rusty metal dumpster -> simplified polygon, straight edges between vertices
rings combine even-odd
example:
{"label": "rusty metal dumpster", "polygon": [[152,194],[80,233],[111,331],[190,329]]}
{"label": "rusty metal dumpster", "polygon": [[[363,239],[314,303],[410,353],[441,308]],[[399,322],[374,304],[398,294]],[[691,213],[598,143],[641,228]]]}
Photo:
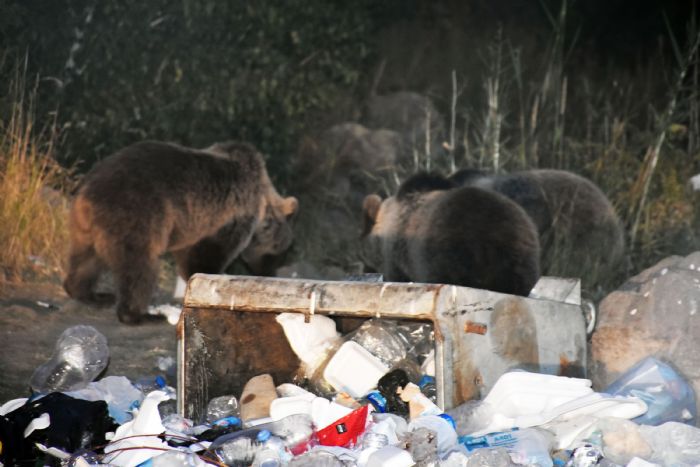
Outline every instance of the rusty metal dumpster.
{"label": "rusty metal dumpster", "polygon": [[552,374],[583,377],[586,366],[586,327],[580,307],[580,287],[576,281],[547,278],[532,293],[540,298],[525,298],[483,290],[442,284],[353,282],[195,274],[188,283],[178,329],[178,412],[189,418],[200,419],[210,398],[226,394],[239,395],[248,378],[269,372],[277,384],[290,381],[299,366],[299,361],[290,347],[281,326],[275,320],[276,313],[287,312],[354,318],[380,318],[432,322],[435,336],[435,368],[439,405],[445,409],[486,394],[498,377],[506,371],[517,368]]}

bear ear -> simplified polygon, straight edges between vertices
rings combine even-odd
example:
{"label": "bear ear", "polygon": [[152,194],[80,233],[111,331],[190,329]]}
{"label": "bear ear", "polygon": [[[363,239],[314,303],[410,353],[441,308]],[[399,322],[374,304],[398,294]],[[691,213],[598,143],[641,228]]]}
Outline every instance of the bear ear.
{"label": "bear ear", "polygon": [[298,211],[299,204],[297,199],[294,197],[288,197],[283,199],[282,208],[282,213],[287,219],[291,219],[295,216]]}
{"label": "bear ear", "polygon": [[379,195],[373,194],[366,196],[363,202],[364,226],[364,232],[365,234],[369,233],[373,226],[376,222],[377,216],[382,202],[382,198]]}

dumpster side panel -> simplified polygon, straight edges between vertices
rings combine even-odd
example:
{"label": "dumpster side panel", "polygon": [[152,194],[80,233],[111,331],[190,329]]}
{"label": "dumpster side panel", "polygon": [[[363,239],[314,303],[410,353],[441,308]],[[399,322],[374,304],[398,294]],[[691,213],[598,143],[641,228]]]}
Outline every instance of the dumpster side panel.
{"label": "dumpster side panel", "polygon": [[300,363],[289,345],[282,328],[275,320],[275,313],[237,313],[219,309],[184,309],[183,313],[182,336],[184,364],[181,382],[184,386],[180,392],[180,398],[185,394],[183,411],[186,417],[200,422],[205,415],[207,402],[214,397],[231,394],[239,396],[245,384],[250,377],[265,373],[271,374],[276,384],[292,381]]}
{"label": "dumpster side panel", "polygon": [[498,378],[506,371],[517,369],[552,374],[581,377],[585,376],[586,358],[586,345],[585,322],[579,306],[571,304],[546,300],[536,300],[475,289],[459,288],[452,291],[447,290],[448,295],[457,295],[449,300],[455,305],[444,307],[438,321],[451,323],[443,328],[451,331],[452,351],[450,364],[453,372],[452,395],[445,394],[446,409],[455,406],[466,400],[485,396]]}

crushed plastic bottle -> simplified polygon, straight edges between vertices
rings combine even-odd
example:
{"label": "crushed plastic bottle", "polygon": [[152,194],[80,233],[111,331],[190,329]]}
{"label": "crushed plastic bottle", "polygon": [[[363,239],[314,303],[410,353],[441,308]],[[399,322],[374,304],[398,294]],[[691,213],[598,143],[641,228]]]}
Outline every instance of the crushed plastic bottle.
{"label": "crushed plastic bottle", "polygon": [[257,436],[257,440],[261,448],[255,454],[253,462],[253,467],[278,467],[282,465],[286,465],[292,456],[287,450],[284,441],[278,437],[274,436],[267,430],[261,430]]}
{"label": "crushed plastic bottle", "polygon": [[388,320],[370,319],[362,324],[354,333],[350,339],[359,344],[389,367],[393,367],[398,363],[405,359],[407,355],[406,342],[399,335],[396,324],[392,321]]}
{"label": "crushed plastic bottle", "polygon": [[254,429],[249,429],[228,434],[216,439],[207,450],[214,454],[218,460],[229,466],[250,466],[254,459],[257,452],[263,448],[257,440],[259,433],[264,430]]}
{"label": "crushed plastic bottle", "polygon": [[256,453],[262,449],[257,437],[261,431],[268,431],[283,441],[285,448],[295,455],[300,454],[308,450],[314,435],[314,431],[310,415],[305,414],[294,414],[275,421],[259,425],[239,431],[228,433],[215,439],[208,450],[212,452],[223,462],[229,465],[248,462],[249,466],[253,461]]}
{"label": "crushed plastic bottle", "polygon": [[237,398],[233,395],[225,395],[223,396],[216,397],[210,400],[207,407],[206,420],[208,423],[212,423],[218,420],[228,417],[240,417],[240,412]]}
{"label": "crushed plastic bottle", "polygon": [[58,391],[76,391],[85,387],[106,368],[109,360],[109,350],[106,338],[94,327],[86,325],[78,325],[66,329],[61,335],[56,343],[55,349],[49,361],[38,367],[34,372],[30,380],[30,385],[33,391],[43,394]]}

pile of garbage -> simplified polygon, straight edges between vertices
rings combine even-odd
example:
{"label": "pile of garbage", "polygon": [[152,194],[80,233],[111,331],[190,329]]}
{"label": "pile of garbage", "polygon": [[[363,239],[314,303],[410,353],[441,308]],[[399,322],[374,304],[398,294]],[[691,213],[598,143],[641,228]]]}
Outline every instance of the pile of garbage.
{"label": "pile of garbage", "polygon": [[110,355],[105,337],[89,325],[68,328],[58,340],[53,358],[37,369],[30,381],[32,396],[7,402],[0,407],[0,461],[2,465],[127,466],[355,466],[359,467],[446,466],[656,466],[700,465],[700,433],[693,389],[672,366],[652,357],[645,358],[600,393],[593,391],[590,380],[513,370],[502,375],[485,397],[444,411],[437,405],[433,332],[430,324],[370,319],[353,332],[340,336],[332,319],[314,314],[307,323],[303,315],[283,313],[276,317],[302,364],[299,381],[276,383],[269,374],[258,375],[247,382],[241,394],[222,395],[211,399],[201,420],[189,420],[176,412],[176,391],[167,383],[173,360],[158,362],[163,374],[131,382],[126,377],[110,376],[93,381],[105,369]]}

